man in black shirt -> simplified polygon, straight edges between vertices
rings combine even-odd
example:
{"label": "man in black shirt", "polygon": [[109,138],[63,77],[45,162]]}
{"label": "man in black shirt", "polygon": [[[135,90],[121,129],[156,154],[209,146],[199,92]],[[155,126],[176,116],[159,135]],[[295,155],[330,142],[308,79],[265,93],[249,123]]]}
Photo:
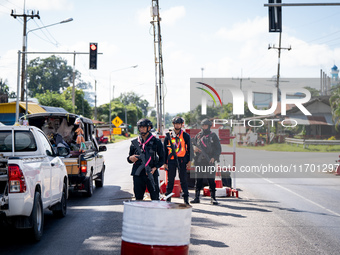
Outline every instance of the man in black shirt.
{"label": "man in black shirt", "polygon": [[131,174],[133,177],[134,188],[134,192],[136,200],[143,200],[144,194],[147,186],[149,193],[152,200],[159,200],[159,189],[158,178],[159,174],[157,169],[164,164],[164,151],[163,146],[161,141],[150,133],[150,131],[153,127],[152,122],[148,119],[142,119],[137,122],[137,126],[141,135],[135,139],[138,141],[141,151],[145,154],[146,164],[151,167],[151,174],[153,175],[155,186],[155,190],[152,185],[152,184],[148,178],[145,168],[137,175],[136,171],[142,163],[142,161],[139,157],[138,149],[132,144],[131,144],[127,160],[129,163],[133,163]]}
{"label": "man in black shirt", "polygon": [[[195,185],[195,199],[190,202],[193,203],[201,203],[199,198],[201,189],[203,188],[203,178],[207,178],[209,185],[210,192],[211,196],[211,204],[218,205],[215,195],[216,191],[215,176],[215,172],[209,172],[209,167],[215,166],[215,162],[219,162],[219,157],[221,153],[221,145],[219,139],[215,133],[211,132],[210,127],[212,126],[212,122],[208,119],[204,119],[201,123],[202,129],[195,137],[193,140],[194,147],[195,157],[194,159],[195,171],[198,169],[201,171],[197,174]],[[201,151],[204,150],[204,152]]]}

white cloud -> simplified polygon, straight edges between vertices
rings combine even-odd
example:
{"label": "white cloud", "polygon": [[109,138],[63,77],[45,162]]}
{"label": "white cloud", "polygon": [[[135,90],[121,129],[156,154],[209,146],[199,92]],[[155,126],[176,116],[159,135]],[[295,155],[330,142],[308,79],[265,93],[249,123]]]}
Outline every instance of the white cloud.
{"label": "white cloud", "polygon": [[231,29],[222,28],[218,30],[216,34],[218,37],[234,41],[242,41],[250,39],[256,36],[262,35],[266,35],[268,33],[267,29],[268,25],[268,18],[266,17],[257,17],[253,20],[248,19],[247,21],[239,23],[235,23]]}
{"label": "white cloud", "polygon": [[[26,1],[26,9],[46,10],[72,10],[73,8],[73,4],[68,0],[49,1],[43,0],[28,0],[30,1]],[[17,5],[22,6],[22,0],[18,1],[16,1],[17,3]]]}
{"label": "white cloud", "polygon": [[137,12],[137,18],[138,24],[142,25],[146,25],[150,24],[151,19],[152,21],[151,12],[151,8],[149,7],[147,7],[143,9],[139,9]]}
{"label": "white cloud", "polygon": [[17,87],[17,71],[18,63],[17,65],[18,55],[18,51],[16,50],[10,50],[6,52],[5,53],[5,54],[1,56],[0,61],[1,74],[0,78],[1,78],[8,81],[7,85],[9,85],[10,91],[15,91],[16,93]]}
{"label": "white cloud", "polygon": [[162,19],[162,24],[167,25],[173,25],[179,20],[184,17],[186,13],[185,8],[184,6],[176,6],[164,11],[160,10],[160,14]]}

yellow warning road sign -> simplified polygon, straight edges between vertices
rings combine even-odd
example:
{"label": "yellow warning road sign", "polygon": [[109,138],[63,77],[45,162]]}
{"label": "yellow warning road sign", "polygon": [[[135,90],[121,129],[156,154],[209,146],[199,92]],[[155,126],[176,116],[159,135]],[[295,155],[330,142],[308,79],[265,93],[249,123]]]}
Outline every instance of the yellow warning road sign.
{"label": "yellow warning road sign", "polygon": [[112,124],[116,126],[118,128],[123,122],[118,116],[116,117],[112,120]]}
{"label": "yellow warning road sign", "polygon": [[118,135],[119,135],[123,132],[121,130],[123,129],[119,128],[113,128],[113,134]]}

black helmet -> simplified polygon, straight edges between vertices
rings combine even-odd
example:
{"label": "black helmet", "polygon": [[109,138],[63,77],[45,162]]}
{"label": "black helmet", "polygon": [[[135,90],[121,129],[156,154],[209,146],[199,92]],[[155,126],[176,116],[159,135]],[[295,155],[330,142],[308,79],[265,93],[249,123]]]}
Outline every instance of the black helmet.
{"label": "black helmet", "polygon": [[205,120],[204,118],[201,122],[201,125],[208,125],[210,128],[212,126],[212,122],[207,118]]}
{"label": "black helmet", "polygon": [[180,124],[183,124],[184,123],[184,119],[181,117],[176,116],[176,117],[173,118],[172,121],[173,124],[178,124],[176,123]]}
{"label": "black helmet", "polygon": [[144,118],[143,118],[144,119],[140,119],[137,123],[137,126],[138,128],[142,126],[148,127],[150,126],[152,130],[153,126],[152,122],[148,119]]}

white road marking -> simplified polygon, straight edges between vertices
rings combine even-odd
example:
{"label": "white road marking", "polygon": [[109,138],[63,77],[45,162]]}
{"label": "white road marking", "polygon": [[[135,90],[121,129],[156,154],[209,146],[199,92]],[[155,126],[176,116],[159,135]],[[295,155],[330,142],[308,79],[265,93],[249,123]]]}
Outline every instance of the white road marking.
{"label": "white road marking", "polygon": [[303,199],[304,200],[309,202],[317,206],[322,209],[327,211],[339,217],[340,217],[340,214],[337,213],[317,203],[309,199],[308,199],[301,195],[293,191],[278,184],[277,184],[270,180],[265,178],[262,178],[265,180],[270,183],[275,185],[276,186],[289,192]]}

